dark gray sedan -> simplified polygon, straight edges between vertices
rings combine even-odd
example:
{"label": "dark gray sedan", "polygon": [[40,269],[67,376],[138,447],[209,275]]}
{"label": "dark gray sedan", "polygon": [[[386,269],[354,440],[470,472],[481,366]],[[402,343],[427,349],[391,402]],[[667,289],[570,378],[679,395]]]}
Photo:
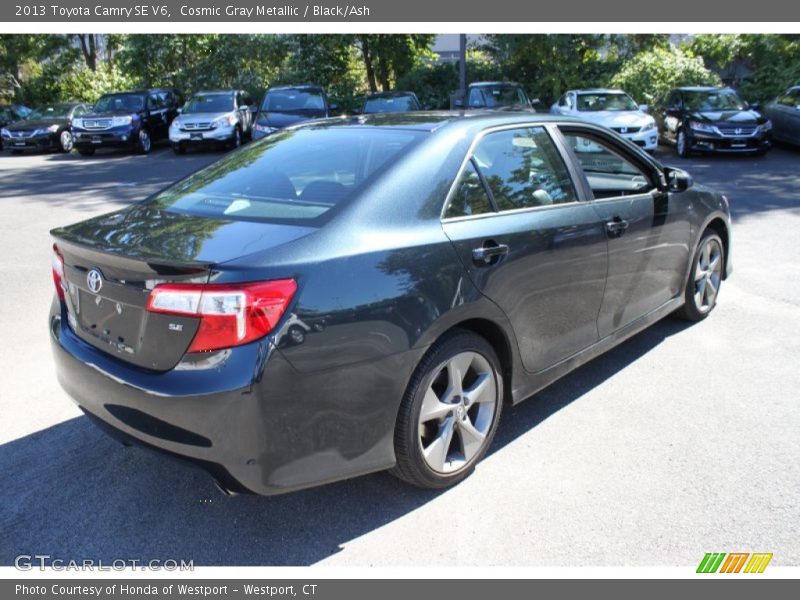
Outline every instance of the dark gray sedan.
{"label": "dark gray sedan", "polygon": [[567,373],[671,313],[697,322],[714,310],[721,283],[731,271],[729,204],[724,196],[693,184],[687,172],[665,166],[609,130],[569,118],[520,113],[410,113],[318,121],[288,128],[241,149],[137,205],[53,231],[55,294],[49,322],[59,381],[90,418],[115,436],[194,461],[210,471],[224,490],[274,494],[386,469],[418,487],[443,488],[466,478],[490,447],[504,403],[518,403]]}
{"label": "dark gray sedan", "polygon": [[773,101],[765,105],[762,112],[773,122],[773,137],[778,140],[789,143],[800,145],[800,85],[788,89]]}

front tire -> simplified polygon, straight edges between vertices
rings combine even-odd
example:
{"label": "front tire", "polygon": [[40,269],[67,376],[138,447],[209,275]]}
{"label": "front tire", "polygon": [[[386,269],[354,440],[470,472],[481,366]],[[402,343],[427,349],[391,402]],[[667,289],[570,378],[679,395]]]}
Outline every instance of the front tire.
{"label": "front tire", "polygon": [[715,307],[720,288],[725,260],[723,243],[718,234],[711,230],[707,230],[701,238],[697,246],[686,285],[684,297],[685,303],[675,314],[679,318],[696,322],[705,319]]}
{"label": "front tire", "polygon": [[684,158],[688,158],[690,154],[689,147],[688,139],[685,132],[683,128],[678,131],[676,138],[676,153],[679,157]]}
{"label": "front tire", "polygon": [[140,154],[147,154],[151,151],[152,147],[152,141],[149,133],[147,130],[141,129],[139,132],[137,142],[137,148]]}
{"label": "front tire", "polygon": [[502,409],[503,385],[500,362],[494,350],[484,338],[466,330],[455,330],[438,341],[430,348],[414,372],[401,404],[395,429],[395,444],[396,464],[391,473],[403,480],[420,488],[441,489],[454,485],[467,477],[486,453],[495,434]]}
{"label": "front tire", "polygon": [[73,148],[74,142],[72,134],[69,130],[63,130],[59,136],[59,148],[58,148],[61,153],[69,153]]}

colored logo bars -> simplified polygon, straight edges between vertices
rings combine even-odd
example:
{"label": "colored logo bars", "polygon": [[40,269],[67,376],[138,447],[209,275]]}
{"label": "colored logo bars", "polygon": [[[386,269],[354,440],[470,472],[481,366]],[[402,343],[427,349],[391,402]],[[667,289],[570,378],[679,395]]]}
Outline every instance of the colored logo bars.
{"label": "colored logo bars", "polygon": [[696,570],[697,573],[763,573],[773,556],[773,553],[706,553]]}

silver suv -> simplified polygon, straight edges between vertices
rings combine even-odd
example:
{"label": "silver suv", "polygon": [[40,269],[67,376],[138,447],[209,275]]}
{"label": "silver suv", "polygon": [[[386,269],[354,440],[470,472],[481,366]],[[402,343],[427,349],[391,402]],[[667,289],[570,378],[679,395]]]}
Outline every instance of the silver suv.
{"label": "silver suv", "polygon": [[188,147],[205,145],[226,146],[235,148],[251,137],[253,118],[253,100],[247,92],[242,90],[217,90],[199,92],[192,95],[181,110],[179,116],[172,121],[169,131],[169,138],[175,154],[183,154]]}

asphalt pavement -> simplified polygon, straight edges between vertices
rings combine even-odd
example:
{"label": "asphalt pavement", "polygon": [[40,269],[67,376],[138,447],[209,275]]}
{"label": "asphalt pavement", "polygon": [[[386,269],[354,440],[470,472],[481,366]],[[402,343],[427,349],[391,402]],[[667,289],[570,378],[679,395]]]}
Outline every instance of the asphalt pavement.
{"label": "asphalt pavement", "polygon": [[57,386],[50,354],[46,318],[53,291],[48,230],[133,203],[222,155],[211,151],[178,156],[163,147],[146,156],[102,152],[89,159],[74,155],[0,155],[0,546],[0,564],[11,564],[18,554],[45,554],[64,559],[185,559],[200,565],[361,565],[696,566],[706,552],[773,552],[772,565],[800,565],[800,216],[800,150],[777,148],[765,158],[723,157],[676,159],[670,149],[658,151],[665,162],[689,169],[697,182],[728,194],[734,214],[734,275],[722,285],[718,308],[701,324],[664,320],[518,406],[505,411],[491,452],[469,479],[450,491],[435,493],[412,489],[383,473],[279,497],[222,496],[203,472],[138,448],[124,448],[93,427]]}

